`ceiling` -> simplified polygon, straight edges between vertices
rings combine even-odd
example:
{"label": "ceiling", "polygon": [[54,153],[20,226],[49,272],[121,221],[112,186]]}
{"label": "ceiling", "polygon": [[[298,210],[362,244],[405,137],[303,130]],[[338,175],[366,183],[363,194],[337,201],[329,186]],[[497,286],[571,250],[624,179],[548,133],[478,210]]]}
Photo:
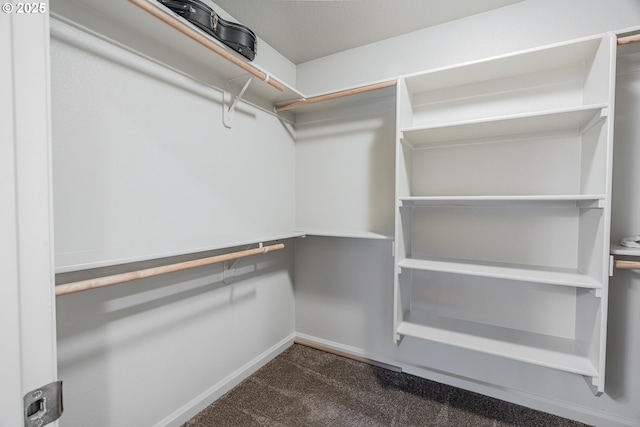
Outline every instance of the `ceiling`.
{"label": "ceiling", "polygon": [[298,64],[329,55],[338,52],[410,32],[473,15],[515,3],[522,0],[326,0],[322,1],[306,0],[289,1],[285,0],[212,0],[220,7],[233,16],[236,21],[251,28],[258,36],[294,63]]}

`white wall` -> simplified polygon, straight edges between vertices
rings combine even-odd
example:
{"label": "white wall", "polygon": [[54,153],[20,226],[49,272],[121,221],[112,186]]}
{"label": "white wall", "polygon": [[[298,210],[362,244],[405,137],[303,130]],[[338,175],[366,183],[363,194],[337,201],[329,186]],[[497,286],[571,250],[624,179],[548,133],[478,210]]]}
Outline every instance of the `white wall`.
{"label": "white wall", "polygon": [[[74,271],[57,275],[58,284],[183,260],[188,256],[120,265],[128,260],[154,258],[157,254],[186,253],[209,247],[235,246],[251,235],[260,236],[294,229],[294,141],[289,125],[257,108],[243,103],[238,104],[231,130],[223,127],[221,95],[181,75],[65,25],[55,21],[51,47],[54,213],[56,266],[59,271]],[[64,381],[65,411],[60,426],[122,426],[179,425],[243,377],[287,347],[293,341],[293,243],[288,239],[284,250],[241,260],[230,271],[220,264],[103,289],[59,297],[57,309],[59,378]],[[98,270],[84,270],[98,265],[112,265]],[[238,245],[221,252],[246,248]]]}
{"label": "white wall", "polygon": [[[340,349],[404,367],[405,371],[599,426],[635,426],[640,424],[640,375],[635,361],[640,360],[640,329],[637,314],[640,310],[639,275],[633,272],[617,271],[611,281],[610,292],[606,393],[600,397],[593,396],[582,377],[406,337],[397,348],[392,342],[392,261],[384,242],[359,242],[349,239],[314,238],[296,242],[296,331],[304,337]],[[309,94],[383,79],[406,73],[463,62],[601,32],[631,27],[640,22],[640,3],[633,1],[539,1],[527,0],[512,6],[302,64],[298,68],[298,83],[301,90]],[[613,201],[612,238],[640,233],[640,177],[635,166],[640,155],[637,148],[639,104],[638,75],[621,76],[618,84]]]}
{"label": "white wall", "polygon": [[308,233],[314,230],[328,230],[349,235],[370,232],[393,236],[394,170],[395,97],[387,95],[368,99],[366,105],[359,104],[358,108],[340,107],[296,115],[296,228]]}

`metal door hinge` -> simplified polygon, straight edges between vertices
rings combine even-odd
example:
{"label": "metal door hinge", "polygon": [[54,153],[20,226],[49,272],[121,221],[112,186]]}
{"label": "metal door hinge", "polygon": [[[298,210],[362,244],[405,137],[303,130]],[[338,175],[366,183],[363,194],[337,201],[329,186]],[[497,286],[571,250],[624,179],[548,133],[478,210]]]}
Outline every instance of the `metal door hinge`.
{"label": "metal door hinge", "polygon": [[24,427],[42,427],[60,418],[63,412],[62,389],[62,381],[56,381],[32,391],[28,393],[24,396]]}

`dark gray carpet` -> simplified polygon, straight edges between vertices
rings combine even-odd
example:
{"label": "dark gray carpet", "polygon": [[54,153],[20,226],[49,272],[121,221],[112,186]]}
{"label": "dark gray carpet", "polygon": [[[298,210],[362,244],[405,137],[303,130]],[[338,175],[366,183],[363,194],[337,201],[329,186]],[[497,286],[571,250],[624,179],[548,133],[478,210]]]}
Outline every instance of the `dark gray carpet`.
{"label": "dark gray carpet", "polygon": [[337,427],[360,426],[364,427],[389,426],[469,426],[576,427],[585,425],[527,408],[402,373],[398,373],[295,344],[189,421],[182,427],[232,427],[247,426],[308,427],[325,426]]}

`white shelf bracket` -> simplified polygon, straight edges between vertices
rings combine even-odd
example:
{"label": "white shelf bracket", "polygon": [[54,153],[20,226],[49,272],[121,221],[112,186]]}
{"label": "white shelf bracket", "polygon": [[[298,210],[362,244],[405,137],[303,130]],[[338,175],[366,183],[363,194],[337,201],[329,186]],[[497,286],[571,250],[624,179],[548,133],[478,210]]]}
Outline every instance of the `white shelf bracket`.
{"label": "white shelf bracket", "polygon": [[[235,280],[235,267],[238,262],[241,259],[239,258],[223,262],[223,282],[227,285],[232,284]],[[246,246],[245,250],[251,249],[251,244]],[[261,242],[259,247],[261,248],[264,246]]]}
{"label": "white shelf bracket", "polygon": [[235,270],[234,268],[237,261],[235,259],[231,265],[229,261],[225,261],[223,265],[222,280],[224,284],[228,285],[232,284],[235,280]]}
{"label": "white shelf bracket", "polygon": [[400,345],[404,337],[403,335],[396,333],[394,335],[394,344],[398,346]]}
{"label": "white shelf bracket", "polygon": [[585,124],[581,127],[580,131],[581,133],[585,133],[586,132],[609,116],[609,112],[608,108],[604,107],[600,110],[599,114],[597,114],[593,117]]}
{"label": "white shelf bracket", "polygon": [[226,100],[227,94],[225,91],[224,96],[225,100],[223,107],[223,123],[226,128],[231,128],[234,115],[237,104],[242,97],[249,86],[253,78],[249,78],[246,82],[241,90],[238,95],[234,96],[229,94],[232,98],[230,101],[229,107],[226,107]]}
{"label": "white shelf bracket", "polygon": [[600,383],[600,379],[596,376],[591,377],[587,376],[583,376],[584,379],[594,396],[598,397],[602,395],[604,393],[599,389]]}
{"label": "white shelf bracket", "polygon": [[580,208],[589,209],[604,209],[606,204],[604,199],[599,199],[598,200],[592,201],[577,201],[576,203],[576,207]]}

